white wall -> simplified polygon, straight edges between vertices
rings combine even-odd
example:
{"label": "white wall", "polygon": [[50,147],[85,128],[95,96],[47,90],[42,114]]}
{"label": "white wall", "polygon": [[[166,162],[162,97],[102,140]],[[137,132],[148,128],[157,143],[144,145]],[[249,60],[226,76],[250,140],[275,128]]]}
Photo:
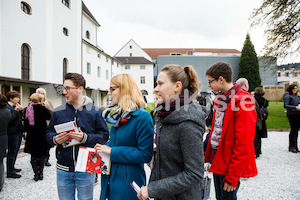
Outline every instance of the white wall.
{"label": "white wall", "polygon": [[[300,70],[290,69],[292,70],[279,70],[276,72],[281,74],[281,76],[278,76],[277,80],[279,83],[282,82],[288,81],[290,85],[291,84],[294,82],[298,82],[296,83],[300,84]],[[288,77],[286,73],[290,74],[288,75]],[[297,73],[296,75],[295,77],[295,73]]]}
{"label": "white wall", "polygon": [[[29,44],[31,50],[30,65],[30,80],[55,83],[62,83],[62,64],[63,58],[67,58],[69,62],[69,71],[80,73],[81,67],[81,0],[72,0],[68,9],[61,1],[51,0],[44,1],[30,0],[25,1],[31,6],[32,14],[28,15],[21,10],[20,1],[5,1],[1,0],[1,47],[1,56],[0,75],[15,78],[21,78],[21,47],[23,43]],[[63,26],[69,29],[69,36],[63,35]]]}
{"label": "white wall", "polygon": [[[99,27],[87,14],[83,12],[82,21],[82,38],[95,46],[97,45],[97,28]],[[90,39],[89,40],[86,36],[86,31],[89,31],[90,35]]]}
{"label": "white wall", "polygon": [[114,57],[129,57],[131,53],[132,58],[133,57],[143,57],[152,62],[152,60],[150,56],[140,47],[139,46],[136,42],[131,39],[128,43],[123,46],[116,54]]}

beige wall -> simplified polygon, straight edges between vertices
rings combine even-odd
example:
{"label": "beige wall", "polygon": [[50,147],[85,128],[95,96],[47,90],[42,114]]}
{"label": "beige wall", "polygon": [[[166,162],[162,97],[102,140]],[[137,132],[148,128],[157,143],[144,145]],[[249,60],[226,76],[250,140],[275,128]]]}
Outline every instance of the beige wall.
{"label": "beige wall", "polygon": [[263,86],[263,88],[265,92],[265,93],[264,97],[268,100],[276,101],[281,100],[282,100],[283,94],[285,93],[285,89],[284,85],[267,85]]}

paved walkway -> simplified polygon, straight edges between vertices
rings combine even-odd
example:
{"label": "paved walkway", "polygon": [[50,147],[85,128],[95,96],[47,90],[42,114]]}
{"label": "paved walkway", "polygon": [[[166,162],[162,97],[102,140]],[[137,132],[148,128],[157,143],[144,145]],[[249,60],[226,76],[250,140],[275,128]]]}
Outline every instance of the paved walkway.
{"label": "paved walkway", "polygon": [[[300,200],[300,175],[299,171],[300,161],[300,153],[294,154],[287,151],[288,147],[288,132],[269,132],[269,138],[263,139],[262,144],[262,155],[257,160],[257,165],[259,173],[256,177],[248,179],[242,179],[238,194],[238,198],[244,200],[256,200],[260,199],[267,200],[279,200],[283,199],[288,200]],[[32,181],[33,173],[30,163],[30,158],[29,154],[22,153],[19,159],[17,159],[16,166],[18,168],[22,168],[22,178],[18,179],[5,179],[5,184],[3,189],[0,193],[0,200],[54,200],[58,199],[56,188],[56,177],[54,149],[53,147],[50,152],[51,156],[50,159],[51,167],[45,167],[44,174],[44,180],[36,182]],[[100,184],[96,184],[94,190],[94,200],[98,200],[100,192]],[[215,199],[213,185],[211,191],[211,199]],[[150,173],[150,169],[146,168],[148,177]]]}

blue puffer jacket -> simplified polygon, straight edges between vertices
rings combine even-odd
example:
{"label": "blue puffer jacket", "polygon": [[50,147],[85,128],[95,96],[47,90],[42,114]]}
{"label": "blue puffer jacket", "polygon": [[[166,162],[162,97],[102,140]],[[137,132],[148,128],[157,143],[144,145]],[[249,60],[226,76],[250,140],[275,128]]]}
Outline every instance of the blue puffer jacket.
{"label": "blue puffer jacket", "polygon": [[[70,104],[67,103],[58,107],[55,109],[51,118],[49,126],[47,127],[47,131],[46,138],[49,144],[53,145],[57,145],[56,152],[57,164],[57,168],[66,171],[74,172],[75,167],[79,148],[79,146],[93,147],[97,142],[102,144],[106,143],[109,137],[108,128],[107,124],[102,117],[102,110],[94,105],[89,97],[85,97],[85,103],[77,110]],[[54,129],[54,125],[65,123],[70,121],[76,121],[77,126],[79,127],[84,134],[81,144],[65,148],[64,149],[62,145],[55,142],[54,138],[57,134]]]}

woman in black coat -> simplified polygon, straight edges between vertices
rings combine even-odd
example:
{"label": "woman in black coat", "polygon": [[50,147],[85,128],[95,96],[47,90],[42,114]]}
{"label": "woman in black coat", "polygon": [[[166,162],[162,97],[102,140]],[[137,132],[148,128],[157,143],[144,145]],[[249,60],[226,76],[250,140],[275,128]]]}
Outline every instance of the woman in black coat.
{"label": "woman in black coat", "polygon": [[[259,156],[261,153],[261,138],[267,138],[267,129],[265,119],[262,119],[262,126],[261,130],[258,130],[256,135],[255,137],[255,141],[257,141],[255,147],[255,151],[256,157],[260,157]],[[269,104],[268,100],[266,100],[263,96],[265,93],[262,87],[257,87],[256,89],[255,87],[255,92],[254,96],[259,106],[259,108],[267,108]]]}
{"label": "woman in black coat", "polygon": [[7,143],[7,129],[9,122],[11,118],[11,112],[6,106],[8,102],[7,98],[4,95],[0,94],[0,191],[2,190],[4,182],[4,170],[3,159],[6,155]]}
{"label": "woman in black coat", "polygon": [[293,153],[295,153],[299,152],[297,141],[298,139],[298,133],[300,126],[300,103],[299,99],[297,95],[298,88],[294,83],[287,88],[287,93],[284,94],[283,98],[284,102],[284,106],[287,110],[287,117],[288,117],[291,129],[289,136],[289,151]]}
{"label": "woman in black coat", "polygon": [[43,180],[43,170],[45,162],[47,152],[49,148],[49,145],[45,138],[47,125],[46,121],[49,120],[51,116],[47,108],[42,105],[43,96],[41,94],[35,93],[31,95],[30,100],[31,102],[27,108],[25,114],[25,128],[27,132],[24,152],[31,154],[31,162],[34,173],[34,181]]}

